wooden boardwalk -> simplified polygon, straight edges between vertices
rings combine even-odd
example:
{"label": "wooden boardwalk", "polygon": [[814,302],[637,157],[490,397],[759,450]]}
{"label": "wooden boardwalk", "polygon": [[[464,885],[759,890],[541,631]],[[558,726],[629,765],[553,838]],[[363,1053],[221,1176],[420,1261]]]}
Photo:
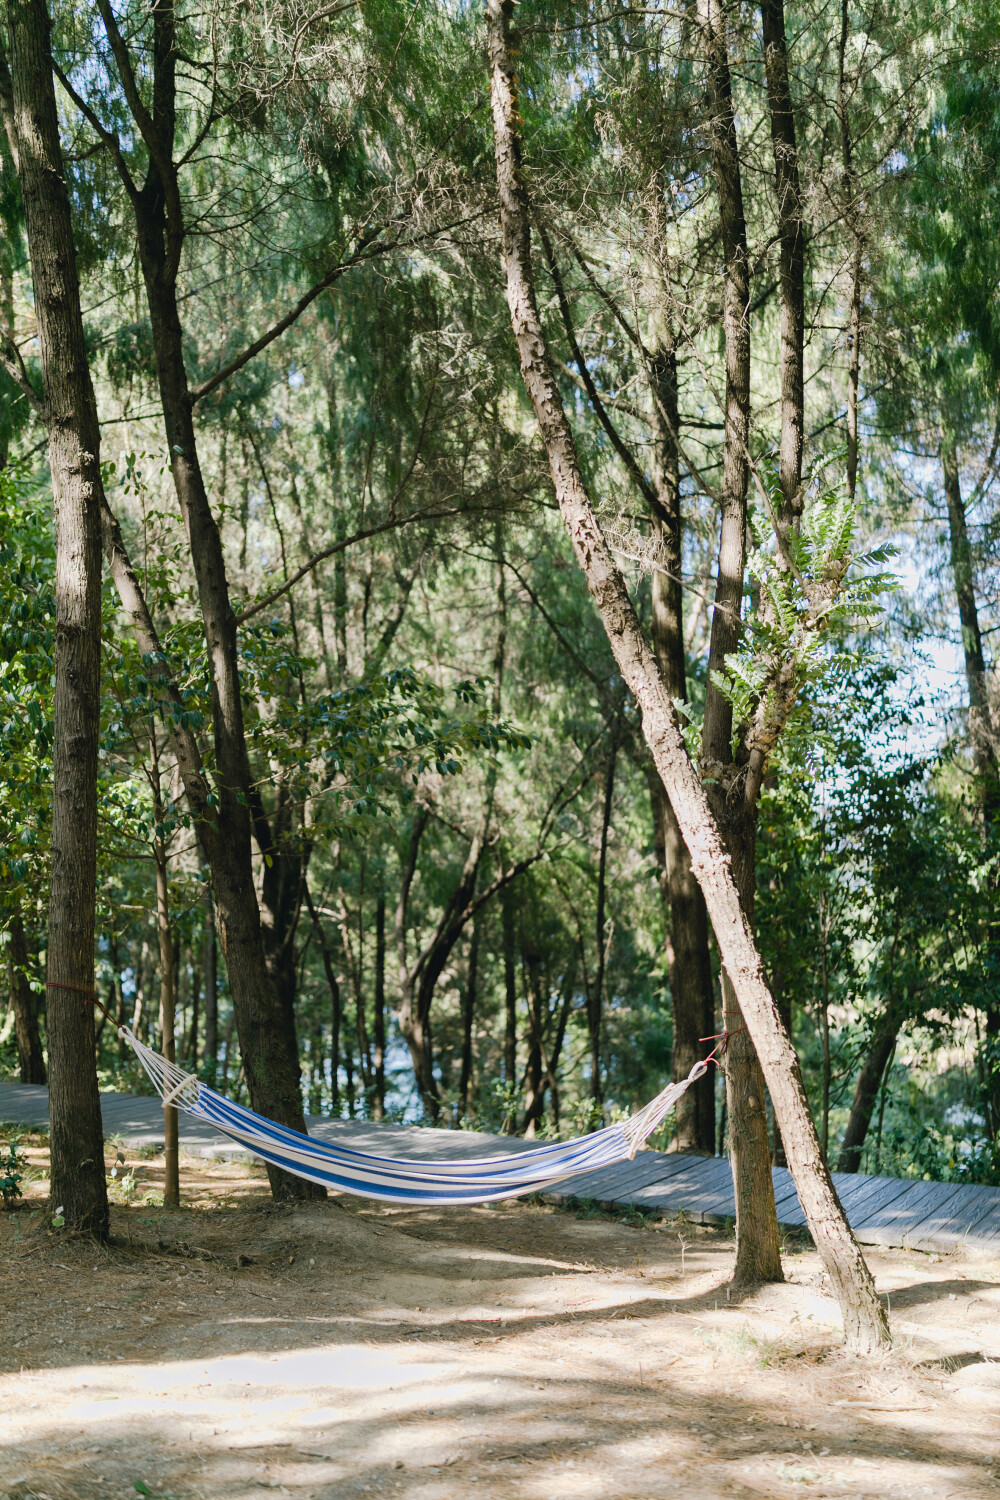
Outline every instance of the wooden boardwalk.
{"label": "wooden boardwalk", "polygon": [[[863,1244],[1000,1257],[1000,1188],[941,1183],[837,1173],[834,1180],[853,1229]],[[587,1200],[618,1209],[634,1206],[655,1212],[684,1214],[692,1221],[719,1224],[733,1218],[735,1210],[729,1161],[642,1150],[635,1159],[569,1179],[545,1196],[557,1200]],[[498,1155],[529,1149],[530,1143],[486,1134],[309,1117],[309,1133],[383,1155],[423,1158]],[[154,1097],[109,1093],[101,1095],[105,1136],[133,1149],[163,1145],[162,1108]],[[38,1127],[48,1123],[48,1090],[42,1087],[0,1083],[0,1121]],[[181,1150],[195,1156],[247,1158],[247,1152],[206,1126],[180,1114]],[[786,1230],[802,1229],[804,1219],[789,1171],[775,1168],[773,1174],[779,1221]]]}

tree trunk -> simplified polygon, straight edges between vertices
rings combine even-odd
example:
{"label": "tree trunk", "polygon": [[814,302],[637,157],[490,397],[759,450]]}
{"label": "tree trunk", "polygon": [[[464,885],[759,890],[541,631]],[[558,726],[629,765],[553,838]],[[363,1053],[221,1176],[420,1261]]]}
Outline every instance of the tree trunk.
{"label": "tree trunk", "polygon": [[386,903],[384,885],[380,882],[376,908],[375,1000],[374,1029],[374,1096],[373,1119],[383,1120],[385,1112],[385,1055],[386,1045],[385,1022],[385,967],[386,951],[385,928]]}
{"label": "tree trunk", "polygon": [[307,883],[303,884],[303,895],[319,942],[331,1000],[331,1112],[336,1119],[340,1116],[339,1070],[341,1053],[340,1036],[342,1019],[342,1002],[339,982],[333,963],[331,952]]}
{"label": "tree trunk", "polygon": [[858,1352],[882,1348],[889,1340],[887,1318],[859,1248],[844,1215],[822,1156],[804,1089],[799,1064],[768,989],[762,963],[726,851],[699,778],[689,758],[673,710],[620,573],[594,515],[542,331],[531,268],[528,206],[522,178],[517,91],[509,45],[510,0],[488,0],[486,14],[500,220],[509,309],[524,381],[546,449],[554,490],[570,539],[625,682],[640,708],[645,736],[684,837],[713,924],[726,970],[761,1058],[806,1220],[840,1305],[848,1345]]}
{"label": "tree trunk", "polygon": [[790,88],[783,0],[761,0],[761,9],[768,102],[774,159],[780,262],[780,310],[781,414],[779,472],[783,501],[782,523],[789,525],[802,510],[801,479],[804,436],[803,336],[804,332],[804,236],[803,207],[798,168],[795,121]]}
{"label": "tree trunk", "polygon": [[[975,591],[973,565],[960,479],[958,453],[953,439],[948,435],[942,445],[941,457],[949,519],[951,564],[959,613],[969,704],[969,729],[984,836],[990,843],[996,839],[1000,820],[1000,770],[997,763],[994,732],[988,694],[984,653]],[[994,1005],[985,1009],[986,1054],[985,1059],[987,1114],[992,1123],[1000,1121],[1000,1006]],[[987,939],[994,966],[1000,953],[1000,931],[996,922],[990,922]]]}
{"label": "tree trunk", "polygon": [[847,450],[846,473],[848,494],[853,501],[856,492],[859,450],[859,401],[860,367],[861,305],[863,259],[863,245],[852,159],[853,154],[847,94],[846,60],[850,31],[850,0],[841,0],[841,23],[838,52],[837,110],[841,136],[842,176],[844,212],[853,242],[851,259],[848,342],[848,379],[846,424]]}
{"label": "tree trunk", "polygon": [[24,1084],[44,1085],[47,1080],[45,1062],[41,1042],[36,1003],[27,977],[28,953],[21,911],[17,909],[11,918],[7,956],[10,999],[14,1017],[20,1081]]}
{"label": "tree trunk", "polygon": [[190,1071],[197,1072],[198,1066],[198,1051],[200,1016],[201,986],[201,970],[194,953],[191,952],[191,1005],[190,1022],[186,1047],[186,1058]]}
{"label": "tree trunk", "polygon": [[56,531],[56,615],[50,906],[47,944],[51,1194],[68,1227],[106,1239],[109,1219],[103,1155],[103,1131],[94,1052],[94,1011],[86,996],[94,991],[98,742],[100,727],[101,576],[101,506],[100,433],[86,350],[70,212],[53,88],[49,19],[43,0],[10,0],[7,10],[12,70],[0,51],[0,86],[5,126],[23,197],[44,388],[41,413],[47,430]]}
{"label": "tree trunk", "polygon": [[267,819],[259,789],[253,786],[250,791],[250,804],[255,838],[263,861],[260,902],[262,941],[289,1067],[298,1084],[302,1078],[295,1022],[295,1004],[298,976],[296,961],[295,940],[302,898],[302,883],[309,856],[302,849],[298,832],[292,825],[293,814],[286,786],[278,785],[272,820]]}
{"label": "tree trunk", "polygon": [[473,1065],[473,1044],[478,975],[479,941],[479,926],[474,920],[469,950],[467,976],[462,1009],[462,1051],[460,1075],[458,1121],[462,1124],[468,1116]]}
{"label": "tree trunk", "polygon": [[[732,859],[732,868],[747,921],[752,925],[756,853],[756,799],[743,795],[745,779],[732,754],[733,709],[715,680],[739,639],[744,585],[750,414],[750,282],[739,153],[733,105],[725,23],[720,0],[699,0],[699,17],[707,71],[710,135],[724,262],[723,315],[726,358],[726,400],[720,541],[702,741],[702,769],[708,779],[710,804]],[[751,1038],[743,1023],[730,975],[722,975],[724,1029],[732,1035],[725,1056],[730,1148],[737,1213],[737,1257],[734,1278],[737,1286],[782,1280],[779,1234],[770,1165],[770,1145],[761,1068]]]}
{"label": "tree trunk", "polygon": [[210,882],[207,878],[202,888],[203,931],[204,1033],[204,1057],[209,1083],[214,1084],[218,1066],[218,956],[214,904]]}
{"label": "tree trunk", "polygon": [[524,1079],[525,1104],[522,1130],[525,1136],[532,1137],[545,1112],[545,1094],[548,1081],[543,1052],[544,1031],[547,1009],[541,985],[545,973],[543,963],[535,954],[522,954],[522,966],[525,979],[525,991],[528,1003],[528,1054]]}
{"label": "tree trunk", "polygon": [[612,813],[618,744],[612,742],[605,774],[599,852],[595,927],[596,961],[594,982],[589,991],[587,1012],[590,1047],[591,1079],[590,1094],[597,1105],[603,1101],[602,1059],[601,1043],[604,1007],[604,986],[607,951],[606,901],[607,897],[607,850]]}
{"label": "tree trunk", "polygon": [[[507,886],[502,894],[501,903],[505,994],[504,1083],[509,1096],[517,1081],[517,1001],[513,896],[511,888]],[[507,1134],[515,1134],[517,1127],[516,1112],[512,1103],[505,1115],[504,1128]]]}
{"label": "tree trunk", "polygon": [[[715,1029],[715,1002],[706,909],[675,816],[657,778],[652,787],[653,817],[659,821],[665,890],[670,922],[669,966],[673,1020],[672,1076],[675,1082],[687,1077],[695,1063],[705,1054],[704,1041]],[[679,416],[676,354],[668,345],[656,351],[652,363],[654,447],[653,480],[659,504],[653,511],[653,523],[661,542],[662,567],[653,572],[651,629],[653,650],[670,700],[687,700],[686,667],[683,630],[682,537],[678,451]],[[715,1080],[710,1070],[677,1102],[674,1150],[713,1155],[715,1123]]]}
{"label": "tree trunk", "polygon": [[874,1111],[880,1085],[889,1060],[895,1048],[898,1034],[903,1022],[903,1013],[890,1005],[877,1024],[856,1083],[849,1120],[841,1146],[838,1163],[838,1172],[855,1173],[859,1171],[861,1158]]}
{"label": "tree trunk", "polygon": [[[155,831],[153,842],[157,905],[157,926],[160,961],[160,1050],[170,1063],[176,1062],[175,1018],[176,1008],[176,982],[174,945],[170,919],[167,848],[161,833]],[[164,1209],[179,1209],[178,1109],[167,1104],[164,1108]],[[165,814],[162,798],[158,752],[154,727],[150,734],[151,760],[150,770],[156,829],[162,829]]]}
{"label": "tree trunk", "polygon": [[969,703],[969,731],[978,785],[978,797],[987,829],[1000,813],[1000,786],[987,688],[986,670],[974,583],[972,556],[960,479],[958,454],[954,441],[950,437],[942,444],[941,458],[949,521],[951,566],[960,620],[962,644]]}

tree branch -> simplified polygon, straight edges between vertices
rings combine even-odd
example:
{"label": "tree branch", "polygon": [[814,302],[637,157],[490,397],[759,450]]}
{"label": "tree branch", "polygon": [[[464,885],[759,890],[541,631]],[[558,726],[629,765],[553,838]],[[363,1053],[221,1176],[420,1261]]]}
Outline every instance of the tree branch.
{"label": "tree branch", "polygon": [[662,515],[662,508],[657,493],[642,471],[635,458],[613,424],[600,396],[578,343],[561,275],[546,230],[539,224],[538,231],[553,281],[569,346],[594,411],[613,446],[650,509],[657,515]]}
{"label": "tree branch", "polygon": [[31,381],[19,350],[13,341],[7,334],[0,331],[0,365],[25,396],[36,413],[44,420],[47,413],[47,407],[43,396],[39,395]]}
{"label": "tree branch", "polygon": [[90,124],[104,146],[110,150],[129,199],[134,203],[138,196],[138,190],[121,150],[119,138],[116,132],[107,129],[94,111],[77,91],[59,64],[53,60],[53,71],[66,93]]}
{"label": "tree branch", "polygon": [[321,562],[359,542],[380,534],[405,527],[420,521],[437,521],[465,513],[464,507],[453,507],[443,511],[429,512],[419,512],[402,519],[391,519],[377,525],[364,529],[325,548],[304,564],[279,587],[263,598],[247,606],[235,616],[237,625],[241,625],[279,599]]}
{"label": "tree branch", "polygon": [[220,370],[190,391],[189,398],[192,405],[200,401],[242,368],[291,327],[316,299],[348,270],[389,252],[398,245],[396,241],[369,249],[371,239],[381,231],[377,230],[362,241],[362,246],[354,256],[332,268],[302,296],[288,313]]}

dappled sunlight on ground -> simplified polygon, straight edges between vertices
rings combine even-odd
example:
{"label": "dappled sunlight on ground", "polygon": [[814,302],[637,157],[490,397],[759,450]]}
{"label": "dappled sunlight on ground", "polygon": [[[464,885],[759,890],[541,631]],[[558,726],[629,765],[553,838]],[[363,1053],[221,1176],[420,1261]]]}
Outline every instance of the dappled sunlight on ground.
{"label": "dappled sunlight on ground", "polygon": [[[881,1251],[872,1261],[890,1300],[898,1347],[886,1358],[862,1365],[840,1352],[836,1310],[811,1251],[788,1256],[789,1281],[737,1304],[726,1299],[733,1244],[723,1233],[683,1224],[639,1228],[526,1203],[490,1209],[388,1211],[351,1201],[275,1210],[258,1173],[186,1163],[183,1211],[169,1215],[149,1204],[115,1208],[115,1242],[106,1252],[46,1229],[40,1174],[23,1209],[0,1217],[7,1278],[0,1383],[4,1452],[0,1495],[76,1500],[134,1496],[242,1500],[268,1491],[313,1500],[381,1494],[407,1500],[645,1500],[649,1497],[925,1497],[936,1500],[993,1496],[1000,1481],[1000,1355],[1000,1267]],[[144,1163],[147,1186],[155,1193],[162,1164]]]}

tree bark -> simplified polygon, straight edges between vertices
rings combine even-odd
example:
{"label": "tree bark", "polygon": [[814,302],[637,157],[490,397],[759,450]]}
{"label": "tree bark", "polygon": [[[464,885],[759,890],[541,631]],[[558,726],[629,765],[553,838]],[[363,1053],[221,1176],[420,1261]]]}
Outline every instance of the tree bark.
{"label": "tree bark", "polygon": [[385,1021],[385,970],[386,950],[385,927],[386,905],[384,885],[380,880],[376,909],[376,923],[374,1043],[373,1063],[374,1073],[374,1093],[373,1116],[375,1120],[383,1120],[385,1113],[385,1060],[386,1044]]}
{"label": "tree bark", "polygon": [[334,966],[331,952],[307,883],[303,884],[303,894],[320,946],[324,968],[331,999],[331,1112],[336,1119],[340,1116],[339,1072],[341,1051],[340,1038],[342,1019],[342,1002],[339,980]]}
{"label": "tree bark", "polygon": [[478,978],[479,944],[479,925],[473,920],[468,960],[467,975],[462,1008],[462,1051],[460,1075],[458,1119],[462,1124],[469,1115],[470,1094],[473,1066],[473,1046]]}
{"label": "tree bark", "polygon": [[201,1000],[201,986],[202,980],[201,969],[196,954],[192,951],[191,956],[191,1005],[190,1022],[186,1047],[186,1059],[191,1072],[197,1072],[198,1064],[199,1036]]}
{"label": "tree bark", "polygon": [[202,892],[203,924],[204,1043],[204,1058],[210,1084],[214,1083],[218,1066],[218,953],[215,918],[215,911],[210,881],[205,878]]}
{"label": "tree bark", "polygon": [[[509,885],[501,895],[501,909],[504,968],[505,1002],[504,1065],[504,1084],[509,1093],[516,1084],[517,1076],[517,1002],[514,915],[512,902],[513,894]],[[504,1123],[505,1133],[514,1134],[517,1128],[516,1110],[511,1106],[507,1112]]]}
{"label": "tree bark", "polygon": [[12,68],[0,50],[0,103],[24,203],[44,389],[43,401],[33,400],[46,425],[54,502],[56,542],[56,615],[50,904],[49,908],[47,1029],[49,1054],[51,1198],[69,1227],[106,1239],[109,1221],[103,1153],[103,1131],[94,1052],[94,1012],[84,995],[94,990],[98,741],[100,726],[101,575],[101,505],[100,433],[86,350],[72,228],[53,87],[49,18],[43,0],[11,0],[7,7]]}
{"label": "tree bark", "polygon": [[594,515],[542,331],[531,265],[528,206],[522,178],[517,91],[509,40],[511,0],[488,0],[486,15],[500,221],[508,305],[525,385],[547,454],[555,494],[570,540],[625,682],[641,710],[644,734],[684,837],[746,1025],[761,1058],[806,1220],[841,1307],[847,1341],[853,1350],[870,1351],[884,1347],[889,1338],[887,1318],[859,1248],[844,1215],[822,1157],[796,1056],[768,989],[762,963],[725,848],[699,778],[689,758],[672,707],[619,570]]}
{"label": "tree bark", "polygon": [[295,1000],[298,980],[295,943],[302,898],[302,887],[308,856],[294,827],[290,797],[283,783],[277,789],[272,819],[266,816],[259,788],[250,788],[250,806],[255,839],[263,861],[260,891],[261,932],[266,960],[289,1067],[298,1083],[302,1077],[295,1022]]}
{"label": "tree bark", "polygon": [[[669,965],[673,1019],[672,1079],[677,1082],[686,1077],[704,1054],[703,1040],[714,1032],[715,1006],[707,913],[676,818],[657,778],[652,787],[653,815],[660,825],[664,893],[668,904],[670,925]],[[666,343],[654,352],[650,371],[654,410],[653,481],[658,503],[652,510],[653,523],[660,540],[662,566],[653,572],[651,630],[653,649],[665,688],[673,702],[688,700],[683,626],[682,537],[678,443],[679,419],[676,352]],[[710,1070],[677,1102],[674,1150],[713,1155],[715,1140],[715,1080]]]}
{"label": "tree bark", "polygon": [[[984,837],[990,842],[996,839],[1000,817],[1000,768],[997,763],[994,732],[988,694],[985,660],[975,590],[973,563],[960,477],[958,452],[953,438],[947,434],[942,445],[941,457],[949,520],[951,565],[959,613],[969,705],[969,730]],[[986,1112],[994,1127],[1000,1120],[1000,1006],[994,1005],[985,1008],[986,1062]],[[1000,950],[1000,933],[997,922],[990,922],[987,939],[995,965]]]}
{"label": "tree bark", "polygon": [[591,1097],[597,1105],[603,1101],[602,1059],[601,1043],[604,1007],[604,987],[607,951],[607,927],[606,914],[607,892],[607,853],[612,812],[618,744],[612,742],[605,771],[599,848],[595,930],[596,957],[594,982],[588,993],[587,1015],[590,1044],[591,1084],[590,1089]]}
{"label": "tree bark", "polygon": [[841,136],[842,184],[845,216],[852,239],[848,342],[848,381],[846,422],[847,452],[846,473],[848,493],[851,499],[855,499],[859,453],[859,414],[861,303],[863,259],[863,242],[852,158],[853,154],[847,93],[846,56],[850,33],[849,20],[850,0],[841,0],[841,24],[838,51],[837,109]]}
{"label": "tree bark", "polygon": [[17,909],[12,916],[10,924],[7,958],[10,999],[14,1014],[15,1034],[21,1083],[43,1085],[48,1082],[38,1020],[37,1008],[28,977],[28,951],[21,911]]}
{"label": "tree bark", "polygon": [[788,525],[802,512],[801,478],[804,437],[803,339],[804,335],[804,216],[798,166],[795,120],[790,88],[783,0],[761,0],[765,68],[774,160],[779,246],[781,402],[779,472],[783,501],[781,522]]}
{"label": "tree bark", "polygon": [[[733,710],[716,679],[739,640],[744,585],[750,424],[750,278],[738,143],[733,105],[726,29],[721,0],[699,0],[698,13],[706,65],[710,139],[724,261],[723,316],[726,367],[725,420],[720,540],[702,742],[702,764],[713,812],[732,859],[732,868],[747,921],[752,925],[756,870],[756,799],[733,756]],[[770,1165],[770,1146],[762,1073],[750,1034],[743,1025],[732,978],[722,974],[724,1029],[732,1035],[725,1056],[730,1151],[737,1211],[737,1257],[734,1278],[737,1286],[782,1280],[780,1242]]]}
{"label": "tree bark", "polygon": [[[154,833],[153,847],[157,904],[157,926],[160,961],[160,1050],[170,1063],[176,1062],[175,1018],[176,1002],[176,983],[173,934],[171,929],[169,899],[167,849],[162,833],[158,831]],[[178,1209],[180,1204],[178,1146],[178,1109],[172,1105],[164,1105],[164,1209]],[[150,732],[151,760],[150,769],[157,831],[163,828],[165,813],[162,799],[159,760],[154,727]]]}
{"label": "tree bark", "polygon": [[894,1051],[903,1020],[903,1012],[891,1005],[878,1022],[856,1083],[850,1115],[841,1146],[838,1163],[838,1172],[855,1173],[859,1171],[861,1159],[883,1076],[890,1058]]}

